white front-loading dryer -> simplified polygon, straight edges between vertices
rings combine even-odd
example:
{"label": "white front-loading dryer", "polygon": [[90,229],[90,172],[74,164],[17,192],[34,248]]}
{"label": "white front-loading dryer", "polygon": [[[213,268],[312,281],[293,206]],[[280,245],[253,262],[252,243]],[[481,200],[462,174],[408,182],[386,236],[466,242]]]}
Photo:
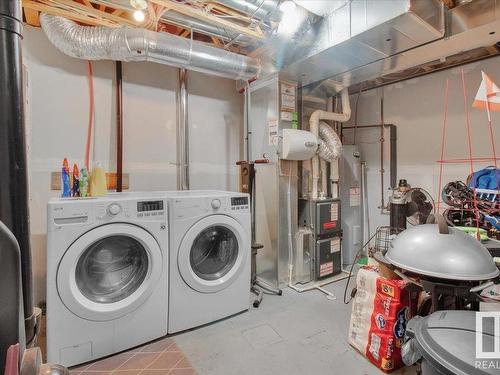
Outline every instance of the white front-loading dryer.
{"label": "white front-loading dryer", "polygon": [[251,247],[249,196],[245,194],[219,191],[183,191],[179,192],[168,192],[170,239],[169,306],[168,333],[174,333],[216,321],[248,309],[249,305]]}
{"label": "white front-loading dryer", "polygon": [[89,361],[131,348],[165,335],[167,331],[168,299],[168,250],[167,203],[164,193],[115,194],[102,198],[78,199],[52,199],[48,205],[47,282],[47,361],[70,366]]}

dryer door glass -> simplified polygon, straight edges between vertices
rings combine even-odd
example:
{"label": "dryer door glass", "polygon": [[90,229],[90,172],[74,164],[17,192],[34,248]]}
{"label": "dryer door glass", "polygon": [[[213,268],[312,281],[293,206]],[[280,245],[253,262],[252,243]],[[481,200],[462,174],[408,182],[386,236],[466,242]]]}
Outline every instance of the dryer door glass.
{"label": "dryer door glass", "polygon": [[191,267],[198,277],[205,280],[215,280],[219,279],[228,273],[234,267],[238,254],[238,241],[235,235],[229,228],[222,226],[210,226],[202,231],[195,239],[192,246],[190,254],[190,261]]}
{"label": "dryer door glass", "polygon": [[89,246],[82,254],[78,261],[76,268],[76,283],[82,294],[93,302],[102,303],[111,303],[119,301],[129,296],[140,287],[144,281],[148,271],[148,256],[147,251],[141,243],[134,238],[122,235],[116,235],[103,238]]}

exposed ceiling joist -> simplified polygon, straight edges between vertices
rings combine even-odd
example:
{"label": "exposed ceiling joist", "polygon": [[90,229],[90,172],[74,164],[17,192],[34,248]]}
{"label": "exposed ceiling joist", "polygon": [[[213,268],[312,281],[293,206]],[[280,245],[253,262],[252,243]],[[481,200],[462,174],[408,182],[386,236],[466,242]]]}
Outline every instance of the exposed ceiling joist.
{"label": "exposed ceiling joist", "polygon": [[24,15],[27,23],[32,26],[39,27],[40,25],[39,15],[39,11],[31,9],[25,9]]}
{"label": "exposed ceiling joist", "polygon": [[187,5],[186,5],[169,0],[149,0],[152,2],[170,9],[182,14],[201,20],[205,21],[241,34],[261,40],[266,38],[263,33],[253,30],[248,27],[242,26],[211,14]]}
{"label": "exposed ceiling joist", "polygon": [[118,27],[122,25],[112,22],[108,21],[107,19],[97,18],[84,14],[79,13],[71,10],[55,7],[52,5],[48,5],[45,3],[36,2],[31,0],[23,0],[22,4],[25,10],[32,10],[49,14],[64,17],[76,21],[84,23],[89,25],[98,26]]}
{"label": "exposed ceiling joist", "polygon": [[95,8],[92,6],[89,7],[74,1],[70,0],[48,0],[52,3],[64,5],[86,13],[95,16],[103,18],[121,24],[119,23],[132,27],[140,27],[140,24],[136,22],[126,18],[117,16]]}

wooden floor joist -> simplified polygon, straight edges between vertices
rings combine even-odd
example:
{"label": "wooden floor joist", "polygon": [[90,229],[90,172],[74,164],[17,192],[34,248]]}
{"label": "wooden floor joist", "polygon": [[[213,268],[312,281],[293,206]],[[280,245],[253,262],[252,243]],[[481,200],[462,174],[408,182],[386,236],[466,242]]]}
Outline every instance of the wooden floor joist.
{"label": "wooden floor joist", "polygon": [[40,27],[39,12],[40,14],[40,12],[36,10],[30,9],[25,8],[24,11],[25,18],[27,23],[32,26],[39,27]]}
{"label": "wooden floor joist", "polygon": [[223,18],[218,17],[214,15],[191,6],[175,2],[171,0],[150,0],[151,2],[168,8],[184,15],[208,22],[213,24],[253,38],[259,40],[265,39],[265,35],[255,30],[249,28],[229,21]]}
{"label": "wooden floor joist", "polygon": [[93,17],[75,12],[71,10],[65,9],[60,8],[31,0],[23,0],[22,3],[24,9],[37,11],[49,14],[63,17],[89,25],[98,26],[118,27],[122,25],[107,20]]}

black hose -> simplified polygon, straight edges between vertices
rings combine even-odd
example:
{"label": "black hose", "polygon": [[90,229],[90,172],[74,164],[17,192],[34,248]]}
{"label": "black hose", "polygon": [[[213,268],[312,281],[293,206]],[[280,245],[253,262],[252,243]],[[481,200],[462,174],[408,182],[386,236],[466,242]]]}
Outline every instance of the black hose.
{"label": "black hose", "polygon": [[[344,296],[343,298],[344,304],[349,304],[352,300],[354,296],[352,291],[351,293],[351,297],[347,302],[346,298],[347,296],[347,292],[354,267],[360,255],[364,249],[368,246],[372,239],[376,236],[377,232],[375,232],[368,240],[358,251],[356,254],[350,269],[349,275],[347,279],[347,281],[344,292]],[[355,290],[354,288],[353,291]]]}

